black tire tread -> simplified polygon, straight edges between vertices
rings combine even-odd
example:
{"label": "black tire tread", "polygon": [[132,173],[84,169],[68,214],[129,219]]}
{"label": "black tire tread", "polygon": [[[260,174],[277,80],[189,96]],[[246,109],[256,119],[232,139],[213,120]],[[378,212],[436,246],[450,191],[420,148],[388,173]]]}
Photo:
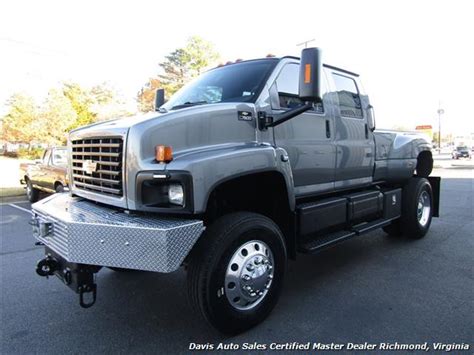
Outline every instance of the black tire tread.
{"label": "black tire tread", "polygon": [[225,244],[224,241],[230,232],[244,223],[247,223],[253,220],[261,222],[265,221],[269,227],[274,228],[274,223],[266,217],[252,212],[236,212],[224,216],[215,221],[212,225],[208,227],[204,234],[199,240],[197,244],[193,250],[189,259],[187,279],[187,284],[188,298],[193,309],[198,309],[209,324],[213,324],[209,316],[210,310],[207,303],[200,297],[205,294],[205,289],[209,281],[207,276],[209,274],[208,270],[213,268],[218,261],[214,257]]}
{"label": "black tire tread", "polygon": [[27,196],[29,201],[32,203],[34,203],[38,201],[39,199],[40,191],[32,186],[31,182],[28,178],[26,181],[26,183],[31,185],[31,195],[29,196]]}
{"label": "black tire tread", "polygon": [[428,227],[425,232],[420,230],[416,213],[416,205],[419,189],[423,188],[423,185],[429,187],[431,202],[433,202],[433,195],[431,190],[431,186],[426,178],[417,177],[413,177],[403,189],[402,194],[402,215],[400,219],[400,228],[403,235],[413,239],[419,239],[425,236],[431,222],[429,222]]}

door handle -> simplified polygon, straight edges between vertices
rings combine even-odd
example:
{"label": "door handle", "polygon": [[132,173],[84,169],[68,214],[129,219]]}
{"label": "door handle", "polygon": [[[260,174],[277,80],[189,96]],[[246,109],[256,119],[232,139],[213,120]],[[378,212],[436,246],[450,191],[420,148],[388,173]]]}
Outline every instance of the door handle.
{"label": "door handle", "polygon": [[369,138],[368,135],[369,135],[368,132],[368,125],[369,124],[365,123],[365,138],[368,139]]}
{"label": "door handle", "polygon": [[326,133],[326,137],[329,138],[331,137],[330,130],[330,124],[329,120],[327,120],[325,121]]}

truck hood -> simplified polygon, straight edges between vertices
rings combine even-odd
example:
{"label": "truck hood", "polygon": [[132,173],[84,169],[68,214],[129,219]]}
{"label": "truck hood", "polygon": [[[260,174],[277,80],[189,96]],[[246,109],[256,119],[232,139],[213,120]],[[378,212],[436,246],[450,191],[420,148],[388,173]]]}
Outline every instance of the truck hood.
{"label": "truck hood", "polygon": [[[169,112],[155,117],[157,119],[144,119],[131,126],[128,135],[128,143],[129,151],[137,154],[129,159],[145,162],[154,161],[154,151],[156,144],[172,146],[175,159],[179,159],[182,154],[197,149],[207,149],[215,145],[250,142],[256,140],[255,123],[256,112],[254,104],[240,103],[221,103],[196,106]],[[246,120],[239,119],[238,111],[245,111],[249,113],[250,119]]]}
{"label": "truck hood", "polygon": [[[250,103],[220,103],[216,104],[200,105],[162,113],[156,112],[98,123],[77,129],[70,133],[70,139],[119,136],[126,140],[126,159],[127,169],[134,168],[142,171],[150,168],[152,163],[153,169],[159,169],[154,159],[154,151],[156,144],[172,146],[175,159],[190,151],[202,149],[209,149],[218,145],[239,144],[256,141],[256,130],[255,126],[256,112],[255,105]],[[241,110],[248,113],[244,120],[238,117]]]}
{"label": "truck hood", "polygon": [[134,125],[150,120],[160,117],[162,114],[158,112],[148,112],[150,113],[136,115],[122,118],[119,118],[101,122],[99,122],[76,129],[70,132],[70,138],[89,136],[107,136],[111,134],[117,133],[121,135],[126,135],[128,129]]}

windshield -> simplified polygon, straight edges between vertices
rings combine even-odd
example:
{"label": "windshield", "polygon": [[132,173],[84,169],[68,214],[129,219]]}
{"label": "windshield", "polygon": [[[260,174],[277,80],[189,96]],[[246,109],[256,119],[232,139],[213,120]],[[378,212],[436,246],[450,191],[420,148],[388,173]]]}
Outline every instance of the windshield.
{"label": "windshield", "polygon": [[467,146],[461,146],[456,148],[458,152],[459,151],[462,151],[467,150]]}
{"label": "windshield", "polygon": [[53,155],[53,165],[60,166],[67,166],[67,150],[65,149],[55,149]]}
{"label": "windshield", "polygon": [[185,86],[172,96],[170,100],[160,108],[170,110],[201,104],[227,102],[254,102],[262,89],[268,76],[273,68],[276,64],[278,60],[254,60],[256,61],[243,62],[221,67],[208,71],[190,83]]}

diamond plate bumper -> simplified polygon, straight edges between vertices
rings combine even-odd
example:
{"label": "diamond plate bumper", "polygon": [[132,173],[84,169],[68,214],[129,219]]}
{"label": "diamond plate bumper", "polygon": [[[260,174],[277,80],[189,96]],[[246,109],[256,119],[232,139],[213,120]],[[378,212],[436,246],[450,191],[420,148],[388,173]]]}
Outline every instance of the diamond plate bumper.
{"label": "diamond plate bumper", "polygon": [[203,222],[198,220],[170,218],[161,216],[128,214],[121,210],[104,206],[76,197],[72,197],[67,193],[53,195],[32,205],[33,218],[32,223],[35,238],[43,243],[71,263],[75,263],[163,272],[171,272],[178,269],[204,229]]}

